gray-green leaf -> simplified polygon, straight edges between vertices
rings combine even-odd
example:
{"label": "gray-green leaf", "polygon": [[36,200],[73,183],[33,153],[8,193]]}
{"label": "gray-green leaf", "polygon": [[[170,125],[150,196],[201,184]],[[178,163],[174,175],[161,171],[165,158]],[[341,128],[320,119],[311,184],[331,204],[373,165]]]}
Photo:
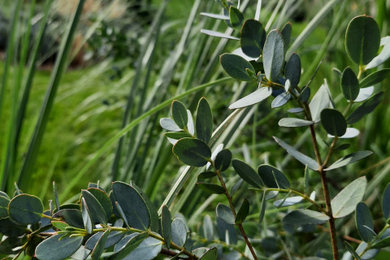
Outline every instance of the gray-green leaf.
{"label": "gray-green leaf", "polygon": [[361,202],[357,204],[355,214],[356,225],[358,232],[363,241],[369,242],[374,238],[373,229],[373,220],[370,212],[369,209],[365,203]]}
{"label": "gray-green leaf", "polygon": [[246,20],[241,30],[241,35],[240,40],[241,44],[241,48],[244,53],[245,54],[253,58],[258,58],[260,55],[263,49],[264,43],[265,43],[266,33],[262,25],[259,21],[253,19],[249,19],[247,20]]}
{"label": "gray-green leaf", "polygon": [[263,53],[263,61],[264,71],[266,76],[268,80],[277,81],[282,69],[284,61],[284,41],[281,34],[276,30],[272,30],[267,36],[264,46]]}
{"label": "gray-green leaf", "polygon": [[358,95],[360,90],[359,86],[359,82],[356,75],[353,70],[349,67],[347,67],[343,72],[341,80],[341,85],[343,94],[346,99],[352,101],[356,99]]}
{"label": "gray-green leaf", "polygon": [[220,57],[220,61],[222,66],[227,73],[228,74],[233,78],[243,81],[250,81],[255,79],[249,74],[247,70],[248,70],[255,75],[255,71],[252,65],[247,61],[243,58],[237,55],[233,54],[222,54]]}
{"label": "gray-green leaf", "polygon": [[272,92],[272,88],[268,87],[261,87],[256,90],[250,94],[238,100],[229,106],[229,109],[235,109],[247,107],[258,103],[264,100],[270,96],[271,96]]}
{"label": "gray-green leaf", "polygon": [[35,256],[36,257],[41,260],[59,260],[64,259],[72,255],[80,247],[84,237],[79,236],[75,237],[63,237],[63,234],[59,234],[51,237],[43,241],[36,247]]}

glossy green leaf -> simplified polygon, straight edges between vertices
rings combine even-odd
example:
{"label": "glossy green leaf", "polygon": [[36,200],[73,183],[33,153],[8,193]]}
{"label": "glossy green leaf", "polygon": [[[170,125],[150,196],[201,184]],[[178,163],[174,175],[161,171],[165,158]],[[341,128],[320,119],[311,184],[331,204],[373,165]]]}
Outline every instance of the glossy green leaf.
{"label": "glossy green leaf", "polygon": [[282,127],[301,127],[313,125],[314,123],[313,121],[303,120],[305,119],[293,118],[283,118],[279,120],[278,125]]}
{"label": "glossy green leaf", "polygon": [[97,188],[88,188],[88,192],[90,192],[99,202],[103,208],[106,216],[107,221],[111,216],[113,211],[113,209],[112,204],[108,196],[105,191],[102,190]]}
{"label": "glossy green leaf", "polygon": [[382,64],[390,58],[390,36],[386,36],[381,39],[380,45],[384,47],[383,48],[379,54],[374,58],[370,61],[370,63],[366,65],[365,70],[377,67]]}
{"label": "glossy green leaf", "polygon": [[232,158],[232,154],[230,150],[226,149],[225,149],[221,151],[217,154],[217,155],[214,162],[215,164],[215,168],[221,171],[225,171],[230,165]]}
{"label": "glossy green leaf", "polygon": [[2,196],[0,196],[0,219],[8,217],[8,210],[9,200],[10,202],[9,198]]}
{"label": "glossy green leaf", "polygon": [[380,33],[379,28],[377,24],[373,18],[363,15],[362,16],[358,16],[352,19],[348,25],[346,32],[346,39],[345,44],[347,52],[350,57],[355,63],[363,65],[368,64],[377,54],[379,48],[380,42]]}
{"label": "glossy green leaf", "polygon": [[348,118],[347,120],[348,124],[353,124],[359,121],[366,115],[370,113],[379,105],[382,100],[382,99],[384,92],[379,92],[361,105],[354,111],[352,113]]}
{"label": "glossy green leaf", "polygon": [[286,104],[290,99],[291,98],[291,94],[287,92],[282,92],[282,93],[275,97],[271,104],[271,108],[277,108],[282,106]]}
{"label": "glossy green leaf", "polygon": [[217,248],[213,247],[215,248],[212,248],[208,250],[198,259],[202,260],[217,260],[218,254]]}
{"label": "glossy green leaf", "polygon": [[110,233],[110,229],[107,229],[98,240],[93,250],[92,251],[91,256],[92,260],[96,260],[100,259],[100,257],[104,251],[107,239]]}
{"label": "glossy green leaf", "polygon": [[167,206],[165,204],[162,208],[161,219],[161,231],[162,237],[163,237],[168,248],[170,247],[171,237],[172,239],[171,225],[172,221],[170,212]]}
{"label": "glossy green leaf", "polygon": [[336,136],[342,136],[345,134],[347,127],[347,123],[342,113],[334,109],[323,109],[321,113],[321,123],[324,129],[330,134]]}
{"label": "glossy green leaf", "polygon": [[199,183],[198,181],[197,186],[208,193],[213,194],[224,194],[225,192],[224,188],[219,185],[215,184],[200,182]]}
{"label": "glossy green leaf", "polygon": [[79,228],[84,228],[84,227],[81,210],[77,209],[61,209],[52,216],[55,218],[61,218],[67,223],[71,226]]}
{"label": "glossy green leaf", "polygon": [[262,52],[266,37],[266,33],[262,25],[259,21],[253,19],[249,19],[245,21],[245,22],[241,30],[240,42],[242,51],[248,56],[254,58],[258,58]]}
{"label": "glossy green leaf", "polygon": [[293,53],[288,61],[285,66],[285,74],[286,78],[290,80],[291,86],[295,87],[296,86],[297,86],[300,80],[301,72],[301,61],[299,55],[295,53]]}
{"label": "glossy green leaf", "polygon": [[244,162],[239,160],[232,160],[232,165],[235,170],[240,177],[245,181],[250,184],[256,187],[260,188],[264,185],[260,177],[253,168]]}
{"label": "glossy green leaf", "polygon": [[83,241],[83,237],[79,236],[73,237],[61,237],[64,235],[60,234],[46,239],[39,244],[36,249],[35,256],[36,257],[41,260],[59,260],[64,259],[70,256],[75,252],[76,252],[81,245],[82,241]]}
{"label": "glossy green leaf", "polygon": [[129,226],[137,229],[146,230],[150,225],[150,215],[144,199],[134,188],[127,184],[120,182],[114,182],[112,185],[113,195],[123,211],[126,220]]}
{"label": "glossy green leaf", "polygon": [[[108,248],[114,245],[120,241],[125,235],[125,232],[117,231],[111,231],[106,240],[104,248]],[[89,250],[93,250],[99,240],[102,236],[104,232],[97,232],[88,239],[85,244],[85,248]]]}
{"label": "glossy green leaf", "polygon": [[240,224],[245,220],[249,213],[249,203],[247,199],[244,199],[242,204],[238,212],[237,213],[237,217],[236,215],[235,222],[236,224]]}
{"label": "glossy green leaf", "polygon": [[383,194],[382,203],[382,208],[383,214],[386,220],[388,220],[390,217],[390,183],[388,184],[387,184],[386,188]]}
{"label": "glossy green leaf", "polygon": [[238,80],[245,81],[251,81],[255,79],[249,74],[248,75],[248,71],[253,74],[255,75],[255,70],[251,64],[252,63],[250,63],[240,56],[233,54],[222,54],[220,57],[220,61],[222,66],[229,76]]}
{"label": "glossy green leaf", "polygon": [[357,204],[355,214],[355,220],[357,229],[360,236],[364,241],[369,242],[374,238],[374,235],[372,231],[374,227],[373,220],[369,209],[365,203],[361,202]]}
{"label": "glossy green leaf", "polygon": [[266,76],[268,80],[274,81],[278,81],[278,77],[280,76],[281,72],[284,62],[284,42],[281,34],[276,30],[272,30],[267,36],[264,46],[263,53],[263,61],[264,71]]}
{"label": "glossy green leaf", "polygon": [[258,173],[262,180],[265,185],[266,186],[272,188],[278,188],[287,189],[291,186],[288,180],[284,174],[273,166],[267,165],[263,164],[265,165],[260,165],[258,168]]}
{"label": "glossy green leaf", "polygon": [[168,138],[170,138],[178,140],[182,138],[189,137],[193,137],[187,132],[182,131],[180,132],[167,132],[163,134]]}
{"label": "glossy green leaf", "polygon": [[312,117],[312,120],[316,123],[320,121],[320,116],[323,109],[327,108],[331,108],[333,107],[332,105],[331,98],[328,85],[326,81],[325,81],[323,85],[321,86],[313,97],[309,105]]}
{"label": "glossy green leaf", "polygon": [[172,222],[171,224],[172,238],[172,242],[181,247],[182,246],[184,245],[187,239],[187,227],[183,220],[179,218],[175,218]]}
{"label": "glossy green leaf", "polygon": [[361,80],[359,84],[360,84],[360,88],[363,88],[375,85],[375,84],[379,83],[385,79],[389,77],[390,73],[390,68],[385,68],[374,72],[368,75]]}
{"label": "glossy green leaf", "polygon": [[85,200],[86,203],[88,207],[88,212],[91,217],[91,219],[94,224],[106,224],[108,219],[107,215],[102,205],[101,204],[93,194],[87,190],[82,190],[82,196]]}
{"label": "glossy green leaf", "polygon": [[51,221],[51,223],[53,227],[54,228],[59,230],[64,231],[69,227],[69,224],[65,223],[67,222],[61,221]]}
{"label": "glossy green leaf", "polygon": [[212,134],[213,122],[212,113],[209,104],[205,98],[201,98],[199,101],[197,109],[196,122],[196,130],[197,136],[198,138],[206,143],[208,143],[210,139]]}
{"label": "glossy green leaf", "polygon": [[230,22],[233,28],[234,27],[240,27],[244,19],[244,17],[242,13],[238,9],[233,6],[230,6],[229,10],[229,14]]}
{"label": "glossy green leaf", "polygon": [[84,228],[85,226],[86,231],[88,234],[92,234],[93,228],[92,218],[89,212],[88,206],[85,200],[85,198],[81,198],[81,210],[83,222]]}
{"label": "glossy green leaf", "polygon": [[41,219],[41,215],[43,212],[43,205],[41,201],[38,197],[32,195],[26,194],[20,194],[11,199],[8,206],[9,215],[11,219],[18,223],[23,224],[33,224],[38,223]]}
{"label": "glossy green leaf", "polygon": [[329,218],[328,216],[324,214],[324,213],[306,209],[300,209],[289,212],[283,219],[283,222],[289,225],[296,226],[300,226],[310,224],[322,224],[326,222]]}
{"label": "glossy green leaf", "polygon": [[272,88],[266,87],[261,87],[256,90],[250,94],[240,99],[233,103],[229,106],[229,109],[235,109],[247,107],[258,103],[268,98],[272,93]]}
{"label": "glossy green leaf", "polygon": [[211,151],[208,145],[202,141],[198,139],[192,138],[181,138],[173,147],[173,151],[179,160],[186,164],[191,166],[200,167],[206,165],[210,159],[211,155]]}
{"label": "glossy green leaf", "polygon": [[289,154],[303,164],[306,165],[311,169],[315,171],[316,171],[319,169],[319,165],[318,164],[315,160],[308,156],[298,151],[293,147],[289,145],[280,139],[276,137],[273,137],[276,142],[283,148],[287,151],[288,155]]}
{"label": "glossy green leaf", "polygon": [[360,151],[353,153],[350,154],[341,158],[335,162],[325,169],[325,171],[328,171],[333,170],[338,168],[343,167],[347,165],[355,162],[362,159],[367,157],[371,155],[373,153],[370,151],[362,150],[364,151]]}
{"label": "glossy green leaf", "polygon": [[290,43],[291,38],[292,26],[290,22],[287,22],[283,27],[281,31],[282,37],[284,41],[285,50],[287,50],[288,47]]}
{"label": "glossy green leaf", "polygon": [[365,190],[367,185],[367,181],[364,176],[355,180],[349,184],[334,197],[331,202],[331,205],[334,218],[341,218],[346,216],[350,214],[355,210],[356,206],[363,198]]}
{"label": "glossy green leaf", "polygon": [[231,224],[235,224],[235,218],[230,208],[227,206],[223,204],[219,203],[216,208],[216,213],[219,218],[223,219],[226,223]]}
{"label": "glossy green leaf", "polygon": [[147,239],[148,235],[147,233],[133,233],[133,234],[126,236],[120,241],[115,245],[114,250],[115,254],[112,255],[107,259],[112,260],[122,260],[127,259],[127,256],[139,247],[142,242],[146,239]]}
{"label": "glossy green leaf", "polygon": [[341,86],[344,97],[348,100],[352,101],[356,99],[360,91],[359,82],[356,75],[353,70],[349,67],[348,67],[343,71],[341,81]]}
{"label": "glossy green leaf", "polygon": [[188,119],[187,110],[184,104],[179,101],[173,101],[171,107],[171,111],[172,117],[176,124],[182,129],[184,129],[187,125]]}

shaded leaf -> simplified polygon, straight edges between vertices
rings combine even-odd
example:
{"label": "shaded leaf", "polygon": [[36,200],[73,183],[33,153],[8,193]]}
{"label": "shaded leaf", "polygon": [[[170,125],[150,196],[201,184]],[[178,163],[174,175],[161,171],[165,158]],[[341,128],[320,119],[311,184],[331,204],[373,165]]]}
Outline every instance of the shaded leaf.
{"label": "shaded leaf", "polygon": [[346,32],[346,39],[345,43],[347,52],[350,57],[355,63],[363,65],[369,63],[376,55],[378,51],[380,43],[380,33],[379,28],[377,24],[373,18],[363,15],[362,16],[358,16],[352,19],[348,25]]}
{"label": "shaded leaf", "polygon": [[311,91],[309,87],[307,86],[308,87],[304,87],[299,97],[299,100],[303,103],[307,103],[307,102],[310,97]]}
{"label": "shaded leaf", "polygon": [[382,203],[382,208],[383,214],[386,220],[388,220],[390,217],[390,183],[388,184],[387,184],[386,188],[383,194]]}
{"label": "shaded leaf", "polygon": [[328,216],[324,214],[324,213],[306,209],[300,209],[289,212],[283,219],[284,223],[289,225],[298,227],[299,226],[311,224],[322,224],[326,222],[329,218]]}
{"label": "shaded leaf", "polygon": [[351,252],[351,254],[356,260],[360,260],[361,259],[360,257],[353,248],[348,242],[344,241],[345,248],[347,249],[350,254]]}
{"label": "shaded leaf", "polygon": [[167,206],[165,204],[162,208],[161,219],[161,231],[162,237],[163,237],[168,248],[170,247],[170,244],[172,236],[171,227],[171,223],[172,221],[170,212]]}
{"label": "shaded leaf", "polygon": [[383,97],[384,92],[379,92],[371,98],[370,99],[366,101],[354,111],[352,113],[348,118],[347,120],[348,124],[353,124],[357,122],[361,119],[366,115],[372,112],[379,104],[382,100],[382,95]]}
{"label": "shaded leaf", "polygon": [[26,194],[20,194],[11,199],[8,206],[9,215],[11,219],[18,223],[23,224],[33,224],[38,223],[41,219],[41,215],[43,212],[43,205],[41,201],[38,197],[32,195]]}
{"label": "shaded leaf", "polygon": [[355,100],[358,96],[360,88],[359,87],[359,82],[356,75],[353,70],[349,67],[348,67],[342,72],[341,85],[343,94],[346,99],[351,101]]}
{"label": "shaded leaf", "polygon": [[230,6],[229,10],[229,14],[230,22],[233,28],[234,27],[240,27],[244,19],[244,17],[242,13],[238,9],[233,6]]}
{"label": "shaded leaf", "polygon": [[8,217],[8,210],[9,200],[10,202],[9,198],[2,196],[0,196],[0,219]]}
{"label": "shaded leaf", "polygon": [[272,188],[279,188],[286,189],[290,187],[290,184],[288,180],[284,174],[273,166],[267,165],[263,164],[265,165],[260,165],[258,168],[258,173],[262,180],[265,185],[266,186]]}
{"label": "shaded leaf", "polygon": [[285,48],[286,50],[289,45],[291,37],[292,27],[292,26],[290,22],[289,22],[285,24],[281,31],[282,39],[283,37],[284,43]]}
{"label": "shaded leaf", "polygon": [[203,172],[199,174],[198,179],[199,180],[203,180],[215,177],[216,175],[216,173],[212,171],[205,171],[207,172]]}
{"label": "shaded leaf", "polygon": [[226,149],[224,149],[217,154],[214,164],[215,164],[215,168],[221,171],[225,171],[230,165],[232,158],[232,154],[230,150]]}
{"label": "shaded leaf", "polygon": [[223,219],[226,223],[231,224],[235,224],[235,218],[230,208],[227,206],[223,204],[219,203],[216,208],[216,213],[219,218]]}
{"label": "shaded leaf", "polygon": [[78,209],[61,209],[53,215],[53,218],[61,218],[67,223],[71,226],[79,228],[84,228],[83,220],[81,211]]}
{"label": "shaded leaf", "polygon": [[258,58],[262,52],[266,37],[266,33],[262,25],[259,21],[253,19],[249,19],[245,21],[243,26],[241,30],[240,42],[242,51],[247,55],[253,58]]}
{"label": "shaded leaf", "polygon": [[143,241],[148,237],[148,233],[133,233],[132,235],[126,236],[119,242],[115,245],[114,250],[115,254],[111,255],[108,259],[113,260],[122,260],[127,259],[126,257],[132,252],[138,248]]}
{"label": "shaded leaf", "polygon": [[276,30],[272,30],[267,36],[264,46],[263,53],[263,61],[264,71],[267,79],[273,81],[277,81],[282,69],[284,61],[284,42],[281,34]]}
{"label": "shaded leaf", "polygon": [[256,90],[250,94],[238,100],[229,106],[229,109],[235,109],[247,107],[258,103],[264,100],[270,96],[271,96],[272,92],[272,88],[266,87],[261,87]]}
{"label": "shaded leaf", "polygon": [[355,210],[356,206],[362,199],[367,185],[367,181],[364,176],[355,180],[349,184],[334,197],[331,202],[331,205],[334,218],[341,218],[347,216]]}
{"label": "shaded leaf", "polygon": [[363,150],[364,151],[360,151],[353,153],[350,154],[341,158],[325,169],[325,171],[329,171],[335,169],[346,166],[346,165],[350,164],[367,157],[371,155],[372,153],[371,151]]}
{"label": "shaded leaf", "polygon": [[181,139],[182,138],[189,137],[193,137],[187,132],[182,131],[180,132],[167,132],[163,134],[168,138],[171,138],[177,140]]}
{"label": "shaded leaf", "polygon": [[35,256],[36,257],[41,260],[59,260],[64,259],[72,255],[81,245],[83,238],[79,236],[75,237],[65,237],[61,234],[50,237],[43,241],[36,247]]}
{"label": "shaded leaf", "polygon": [[240,224],[245,220],[249,213],[249,203],[247,199],[244,199],[242,204],[239,210],[235,219],[235,223]]}
{"label": "shaded leaf", "polygon": [[300,80],[301,72],[301,61],[299,55],[295,53],[293,53],[288,61],[285,66],[285,75],[288,80],[290,80],[290,82],[293,87],[297,86]]}
{"label": "shaded leaf", "polygon": [[338,111],[334,109],[323,109],[321,113],[321,123],[324,129],[330,134],[336,136],[341,136],[345,134],[347,127],[347,123],[343,115]]}
{"label": "shaded leaf", "polygon": [[211,194],[224,194],[225,192],[224,188],[216,184],[207,183],[201,182],[197,182],[199,183],[196,183],[198,187],[207,192]]}
{"label": "shaded leaf", "polygon": [[203,219],[203,223],[202,228],[204,237],[208,240],[210,241],[214,239],[214,227],[210,216],[208,215],[206,215]]}
{"label": "shaded leaf", "polygon": [[187,125],[188,119],[187,110],[184,104],[179,101],[173,101],[171,107],[172,118],[177,125],[178,126],[182,129],[184,129]]}
{"label": "shaded leaf", "polygon": [[233,54],[222,54],[220,57],[220,61],[222,66],[229,76],[238,80],[245,81],[251,81],[255,79],[247,72],[249,71],[255,75],[255,71],[252,65],[247,61],[243,58],[237,55]]}
{"label": "shaded leaf", "polygon": [[124,260],[131,260],[135,259],[140,260],[148,260],[155,259],[160,252],[162,248],[162,244],[163,242],[159,240],[152,237],[147,237],[149,238],[144,239],[139,245],[126,256],[121,259]]}
{"label": "shaded leaf", "polygon": [[361,202],[359,202],[356,207],[355,216],[356,225],[358,232],[363,241],[370,242],[374,237],[374,235],[371,230],[373,230],[373,220],[370,212],[369,209],[365,203]]}
{"label": "shaded leaf", "polygon": [[368,75],[360,81],[360,88],[363,88],[375,85],[375,84],[379,83],[389,76],[390,74],[390,68],[385,68],[374,72]]}
{"label": "shaded leaf", "polygon": [[305,119],[293,118],[283,118],[279,120],[278,125],[282,127],[300,127],[312,125],[315,123],[313,121],[303,120]]}
{"label": "shaded leaf", "polygon": [[96,260],[100,259],[100,257],[104,251],[104,250],[106,247],[106,242],[108,237],[110,233],[110,229],[107,229],[98,240],[93,250],[92,251],[91,256],[92,260]]}
{"label": "shaded leaf", "polygon": [[217,247],[216,249],[215,247],[210,249],[202,255],[199,259],[202,260],[217,260],[218,253],[217,251]]}
{"label": "shaded leaf", "polygon": [[108,196],[105,191],[100,190],[102,189],[94,188],[88,188],[88,190],[99,202],[102,206],[106,215],[106,219],[108,220],[111,217],[113,210],[112,204],[109,197]]}
{"label": "shaded leaf", "polygon": [[190,166],[200,167],[206,165],[211,156],[211,151],[207,144],[202,141],[198,139],[192,138],[181,138],[173,147],[173,151],[179,160]]}
{"label": "shaded leaf", "polygon": [[211,109],[206,99],[202,97],[199,101],[197,109],[196,124],[196,130],[197,136],[198,138],[206,143],[208,143],[210,139],[212,134],[213,122]]}
{"label": "shaded leaf", "polygon": [[123,212],[125,219],[124,219],[130,227],[145,230],[150,227],[150,215],[144,199],[134,188],[127,184],[122,182],[114,182],[112,185],[112,189],[115,199]]}
{"label": "shaded leaf", "polygon": [[95,224],[99,223],[100,224],[106,224],[108,219],[107,215],[103,207],[94,195],[90,192],[86,190],[82,190],[82,195],[88,207],[88,211],[92,221]]}
{"label": "shaded leaf", "polygon": [[90,234],[92,234],[93,229],[93,225],[90,213],[89,214],[88,206],[86,203],[85,198],[82,197],[81,200],[81,206],[82,212],[81,210],[82,215],[83,223],[87,233]]}
{"label": "shaded leaf", "polygon": [[386,36],[381,39],[380,45],[383,45],[383,49],[381,51],[376,57],[371,60],[369,64],[367,64],[365,68],[366,70],[369,69],[374,68],[382,64],[387,60],[390,58],[390,36]]}
{"label": "shaded leaf", "polygon": [[260,188],[264,185],[260,177],[253,168],[244,162],[239,160],[232,160],[232,165],[235,170],[242,179],[248,183],[256,187]]}
{"label": "shaded leaf", "polygon": [[311,169],[315,171],[317,171],[319,167],[318,163],[315,160],[308,156],[299,152],[293,147],[289,145],[280,139],[276,137],[273,137],[276,142],[283,148],[292,156],[296,159],[303,164],[308,166]]}

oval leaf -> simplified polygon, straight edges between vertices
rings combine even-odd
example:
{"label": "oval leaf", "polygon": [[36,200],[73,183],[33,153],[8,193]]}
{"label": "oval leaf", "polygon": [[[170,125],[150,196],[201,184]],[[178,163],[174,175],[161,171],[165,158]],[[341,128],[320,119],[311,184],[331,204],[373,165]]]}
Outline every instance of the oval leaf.
{"label": "oval leaf", "polygon": [[[287,92],[282,92],[282,93],[275,97],[276,98],[272,101],[271,106],[272,108],[276,108],[280,107],[284,105],[290,100],[291,96],[291,94]],[[286,83],[288,82],[287,80]]]}
{"label": "oval leaf", "polygon": [[64,259],[70,256],[75,252],[76,252],[81,245],[83,238],[79,236],[75,237],[65,237],[61,234],[50,237],[42,242],[36,247],[35,256],[36,257],[41,260],[59,260]]}
{"label": "oval leaf", "polygon": [[357,204],[355,214],[356,225],[358,232],[363,241],[369,242],[374,238],[373,229],[373,220],[370,212],[369,209],[365,203],[361,202]]}
{"label": "oval leaf", "polygon": [[239,210],[235,219],[235,223],[237,224],[241,224],[245,219],[249,213],[249,203],[247,199],[244,199],[242,204]]}
{"label": "oval leaf", "polygon": [[347,52],[351,59],[356,63],[361,65],[368,64],[376,55],[378,51],[380,43],[380,33],[379,28],[377,24],[373,18],[363,15],[362,16],[358,16],[352,19],[348,25],[346,32],[346,39],[345,43]]}
{"label": "oval leaf", "polygon": [[390,75],[390,68],[386,68],[379,70],[372,73],[367,76],[360,81],[360,88],[364,88],[367,87],[372,86],[382,81]]}
{"label": "oval leaf", "polygon": [[300,127],[312,125],[315,123],[312,121],[305,120],[297,118],[283,118],[279,120],[278,125],[282,127]]}
{"label": "oval leaf", "polygon": [[346,216],[350,214],[355,210],[356,206],[363,198],[365,190],[367,185],[367,181],[364,176],[355,180],[349,184],[334,197],[331,202],[331,205],[334,218],[341,218]]}
{"label": "oval leaf", "polygon": [[240,39],[241,47],[242,51],[247,55],[253,58],[258,58],[260,55],[263,49],[264,43],[265,43],[266,33],[262,25],[259,21],[253,19],[250,19],[246,20],[241,30],[241,35]]}
{"label": "oval leaf", "polygon": [[334,109],[323,109],[321,113],[321,123],[325,130],[330,134],[336,136],[341,136],[345,134],[347,127],[347,123],[343,115],[338,111]]}
{"label": "oval leaf", "polygon": [[31,195],[25,194],[21,194],[16,196],[9,202],[8,209],[10,218],[16,222],[22,224],[33,224],[38,223],[41,219],[41,215],[43,212],[43,205],[41,201],[38,197]]}
{"label": "oval leaf", "polygon": [[232,160],[232,165],[235,170],[242,179],[248,183],[256,187],[261,188],[263,185],[262,181],[260,177],[253,168],[244,162],[239,160]]}
{"label": "oval leaf", "polygon": [[384,93],[383,92],[379,92],[371,98],[365,102],[354,111],[352,113],[348,118],[347,120],[348,124],[353,124],[359,121],[366,115],[370,113],[379,105],[382,100],[382,98]]}
{"label": "oval leaf", "polygon": [[107,229],[100,237],[97,242],[95,246],[92,251],[91,256],[92,260],[96,260],[100,259],[100,257],[104,251],[107,239],[110,233],[110,229]]}
{"label": "oval leaf", "polygon": [[283,223],[294,226],[300,226],[310,224],[322,224],[328,220],[329,218],[328,216],[324,214],[324,213],[306,209],[300,209],[289,212],[283,219]]}
{"label": "oval leaf", "polygon": [[230,6],[229,10],[229,14],[230,22],[233,28],[234,27],[240,27],[244,19],[244,17],[242,13],[238,9],[233,6]]}
{"label": "oval leaf", "polygon": [[388,184],[387,184],[386,188],[383,194],[382,203],[382,208],[383,214],[386,220],[388,220],[390,217],[390,183]]}
{"label": "oval leaf", "polygon": [[130,185],[120,182],[114,182],[112,185],[113,194],[116,200],[123,212],[126,221],[129,226],[135,228],[139,229],[144,230],[148,229],[150,225],[150,215],[145,202],[141,195],[132,187]]}
{"label": "oval leaf", "polygon": [[177,158],[186,164],[191,166],[200,167],[206,165],[211,156],[211,151],[207,144],[202,141],[198,139],[192,138],[181,138],[173,147],[173,151]]}
{"label": "oval leaf", "polygon": [[187,110],[184,104],[179,101],[173,101],[171,107],[172,118],[179,128],[184,129],[187,125],[188,119]]}
{"label": "oval leaf", "polygon": [[198,104],[197,110],[196,123],[196,130],[197,136],[198,138],[206,143],[208,143],[210,139],[212,134],[212,130],[213,122],[211,109],[206,99],[205,98],[201,98]]}
{"label": "oval leaf", "polygon": [[171,227],[171,225],[172,221],[170,212],[167,206],[165,204],[162,208],[161,219],[161,232],[167,246],[169,248],[172,236]]}
{"label": "oval leaf", "polygon": [[262,180],[265,185],[266,186],[272,188],[278,188],[287,189],[291,186],[288,180],[283,173],[274,167],[273,167],[269,165],[260,165],[258,168],[258,173]]}
{"label": "oval leaf", "polygon": [[176,218],[172,221],[171,225],[172,235],[172,242],[181,247],[184,245],[187,239],[187,227],[185,223],[180,218]]}
{"label": "oval leaf", "polygon": [[203,260],[217,260],[218,253],[217,248],[212,248],[208,250],[204,254],[198,259]]}
{"label": "oval leaf", "polygon": [[356,75],[352,69],[348,67],[343,71],[343,72],[341,80],[341,85],[343,94],[346,99],[351,101],[355,100],[358,96],[360,88],[359,87],[359,82]]}
{"label": "oval leaf", "polygon": [[197,186],[203,190],[209,193],[214,194],[224,194],[225,192],[224,188],[216,184],[213,184],[200,182],[196,184],[198,185]]}
{"label": "oval leaf", "polygon": [[295,53],[293,53],[290,58],[286,64],[285,69],[285,74],[286,78],[290,80],[291,86],[293,86],[293,87],[297,86],[300,80],[301,72],[301,61],[299,55],[298,55]]}
{"label": "oval leaf", "polygon": [[214,162],[215,166],[215,168],[221,171],[225,171],[230,165],[232,158],[232,154],[230,150],[226,149],[224,149],[218,153]]}
{"label": "oval leaf", "polygon": [[106,224],[108,219],[105,211],[103,207],[100,203],[92,193],[86,190],[82,190],[82,196],[85,200],[86,203],[88,207],[88,212],[91,217],[92,222],[95,224]]}
{"label": "oval leaf", "polygon": [[270,96],[271,96],[272,92],[272,88],[266,87],[261,87],[256,90],[250,94],[238,100],[229,106],[229,109],[235,109],[247,107],[258,103],[264,100]]}
{"label": "oval leaf", "polygon": [[348,155],[341,158],[325,169],[325,171],[328,171],[342,167],[355,162],[362,159],[367,157],[371,155],[373,153],[370,151],[363,150],[365,151],[359,151]]}
{"label": "oval leaf", "polygon": [[229,75],[233,78],[243,81],[249,81],[254,80],[254,78],[248,74],[248,70],[253,74],[255,75],[255,71],[252,65],[247,61],[243,58],[237,55],[231,54],[222,54],[220,57],[220,61],[222,66],[227,73]]}
{"label": "oval leaf", "polygon": [[277,81],[282,69],[284,61],[284,42],[281,34],[276,30],[272,30],[268,35],[265,42],[263,52],[263,61],[264,71],[267,79],[273,81]]}
{"label": "oval leaf", "polygon": [[230,208],[227,206],[223,204],[219,203],[216,208],[216,213],[219,218],[223,219],[226,223],[231,224],[235,224],[235,218]]}

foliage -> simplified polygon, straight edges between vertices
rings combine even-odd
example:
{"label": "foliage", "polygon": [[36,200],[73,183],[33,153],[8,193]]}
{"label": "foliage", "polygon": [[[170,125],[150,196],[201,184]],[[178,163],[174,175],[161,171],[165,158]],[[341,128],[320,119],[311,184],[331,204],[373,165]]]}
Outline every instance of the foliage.
{"label": "foliage", "polygon": [[[233,101],[229,107],[233,112],[215,129],[214,124],[218,119],[206,98],[197,98],[193,110],[178,99],[216,84],[227,82],[226,78],[202,84],[154,106],[131,121],[125,114],[122,129],[99,150],[93,160],[98,160],[111,145],[119,141],[113,167],[113,178],[118,177],[123,137],[149,116],[171,104],[171,116],[160,119],[160,125],[167,131],[164,135],[173,146],[172,153],[185,165],[158,211],[147,195],[133,182],[114,181],[111,185],[91,184],[71,203],[60,203],[65,194],[58,196],[54,185],[54,202],[50,201],[46,210],[40,198],[23,192],[15,184],[15,194],[10,197],[5,192],[0,192],[0,231],[2,238],[0,254],[17,258],[22,255],[44,259],[86,258],[133,259],[153,259],[159,256],[174,259],[274,259],[282,258],[339,259],[342,253],[345,258],[372,259],[383,249],[389,246],[390,184],[384,192],[382,201],[383,227],[374,226],[373,215],[363,198],[369,187],[365,176],[351,178],[348,184],[338,190],[333,188],[334,175],[345,167],[371,155],[371,151],[363,150],[345,154],[339,140],[354,138],[360,134],[356,124],[373,111],[383,99],[384,93],[370,87],[383,81],[388,76],[388,69],[382,65],[389,57],[386,47],[386,37],[381,39],[379,26],[373,18],[363,15],[353,18],[347,26],[345,46],[347,55],[353,63],[338,73],[341,97],[337,99],[326,81],[315,91],[311,80],[302,82],[302,63],[298,54],[290,51],[302,43],[305,33],[290,45],[292,28],[290,22],[274,30],[259,21],[261,0],[254,19],[245,19],[243,13],[230,2],[220,0],[224,15],[204,12],[204,16],[223,20],[231,29],[241,29],[239,38],[211,30],[203,30],[204,34],[239,41],[242,51],[220,55],[220,64],[227,74],[236,80],[248,83],[251,93]],[[275,165],[266,162],[255,168],[248,158],[241,159],[229,146],[239,131],[258,106],[267,101],[274,97],[271,104],[272,112],[290,104],[289,116],[279,119],[279,132],[273,131],[273,139],[287,154],[301,163],[299,185],[295,186],[288,168],[282,169],[279,162]],[[196,203],[196,195],[199,191],[211,195],[207,200],[225,198],[215,206],[213,217],[202,211],[210,204],[199,204],[204,221],[198,225],[190,225],[192,218],[200,216],[197,212],[187,220],[177,210],[192,206],[183,204],[188,201]],[[44,105],[20,178],[28,173],[43,134],[52,100]],[[284,128],[304,128],[311,138],[312,153],[281,138]],[[342,225],[346,223],[354,212],[357,233],[361,239],[343,237]],[[47,96],[54,95],[65,61],[60,58]],[[64,41],[63,57],[65,57],[78,16],[77,12]],[[330,1],[314,20],[319,20],[337,1]],[[183,188],[186,182],[195,184],[201,189]],[[138,135],[131,135],[128,143],[140,142]],[[356,249],[345,240],[359,242]],[[91,164],[87,164],[80,174],[84,174]],[[77,180],[77,176],[69,185],[67,192]],[[163,78],[171,78],[172,74],[167,72]],[[127,107],[132,107],[131,94]],[[149,128],[140,126],[141,133]],[[381,41],[385,46],[380,52]],[[326,242],[329,233],[330,243]]]}

